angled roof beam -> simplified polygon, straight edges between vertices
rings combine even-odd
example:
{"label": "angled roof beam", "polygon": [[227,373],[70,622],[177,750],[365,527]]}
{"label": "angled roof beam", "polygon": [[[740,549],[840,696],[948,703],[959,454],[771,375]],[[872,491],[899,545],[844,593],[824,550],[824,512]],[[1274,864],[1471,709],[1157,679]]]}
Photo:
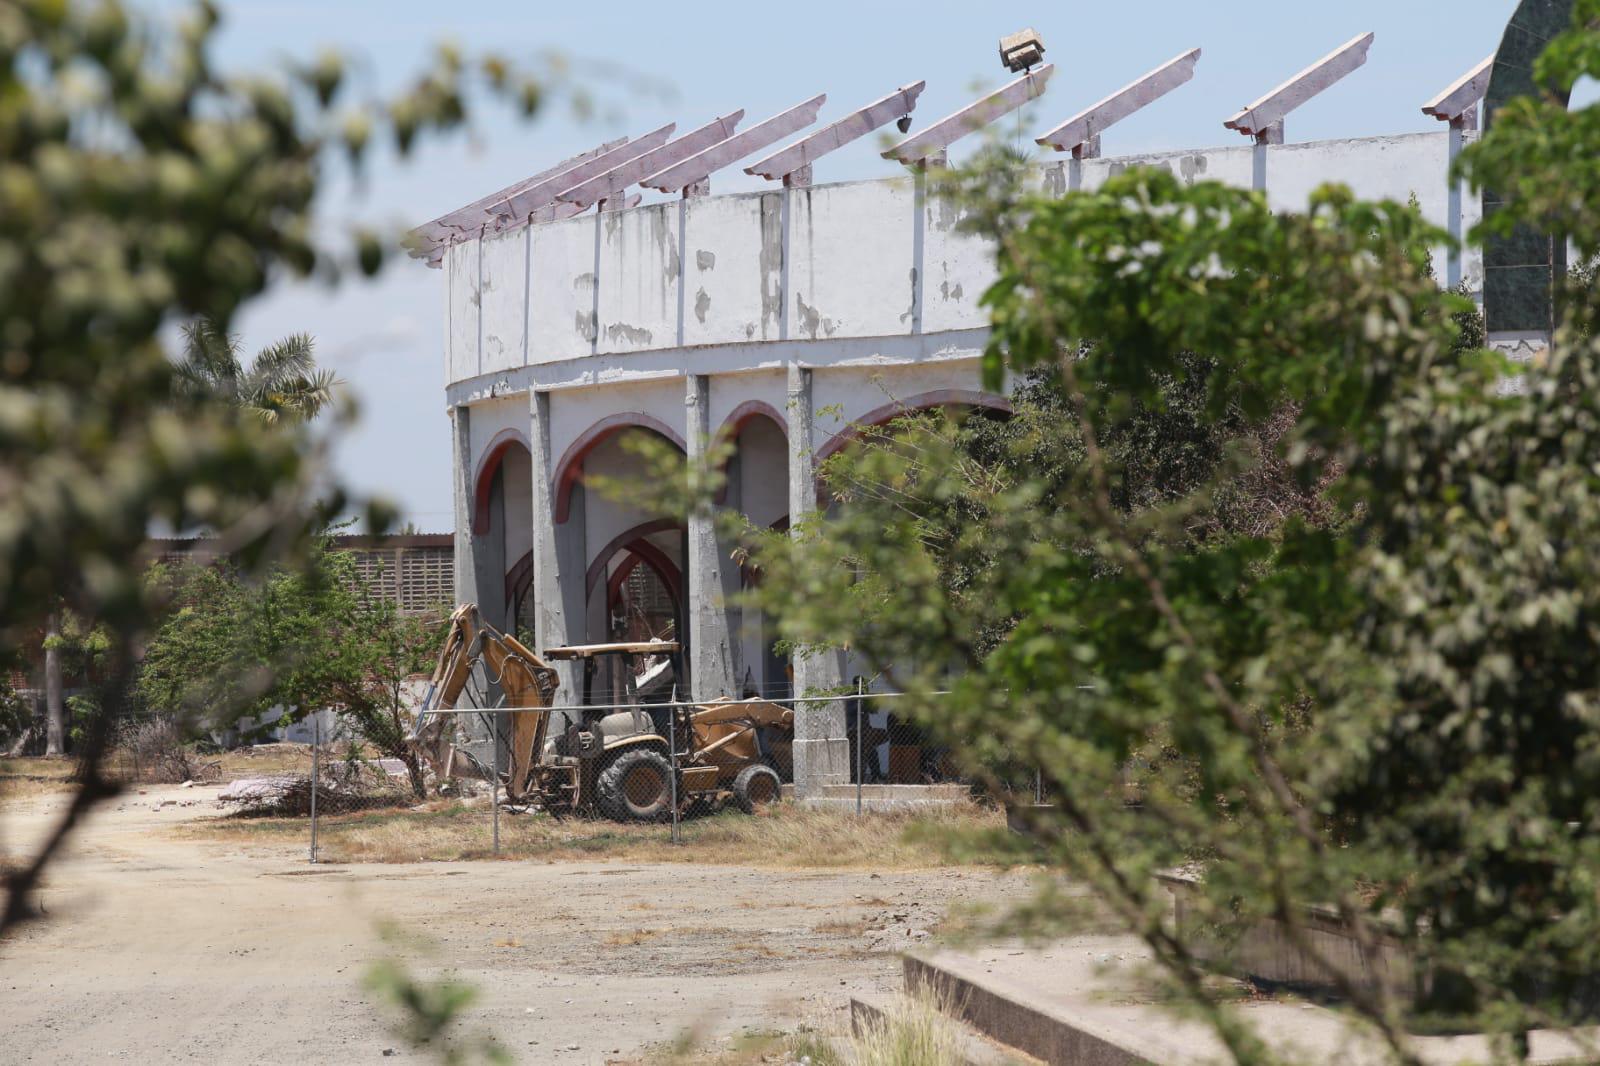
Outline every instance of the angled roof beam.
{"label": "angled roof beam", "polygon": [[1077,159],[1098,157],[1100,134],[1112,125],[1132,115],[1192,79],[1202,49],[1196,48],[1180,55],[1066,121],[1037,139],[1036,143],[1064,152],[1070,152]]}
{"label": "angled roof beam", "polygon": [[910,165],[942,161],[949,145],[1028,102],[1041,94],[1054,69],[1054,64],[1046,64],[935,123],[920,133],[910,137],[882,153],[882,157]]}
{"label": "angled roof beam", "polygon": [[1285,116],[1321,93],[1365,63],[1376,34],[1369,32],[1355,38],[1287,81],[1225,121],[1225,127],[1254,138],[1261,144],[1283,144],[1283,123]]}
{"label": "angled roof beam", "polygon": [[557,194],[557,199],[584,207],[614,198],[642,178],[690,157],[732,136],[744,114],[744,109],[739,110],[716,119],[656,149]]}
{"label": "angled roof beam", "polygon": [[804,186],[810,183],[811,167],[817,159],[854,141],[891,121],[908,118],[925,86],[924,80],[902,88],[763,158],[745,169],[745,173],[783,182],[787,186]]}
{"label": "angled roof beam", "polygon": [[[557,202],[544,205],[532,211],[525,221],[531,224],[541,224],[560,220],[581,214],[586,208],[571,203]],[[441,263],[449,245],[439,244],[430,249],[413,253],[414,257],[426,258],[426,266],[436,267]],[[639,194],[633,194],[624,198],[619,207],[624,208],[636,207],[642,198]]]}
{"label": "angled roof beam", "polygon": [[703,194],[711,174],[813,123],[827,95],[822,93],[736,135],[723,140],[686,159],[653,173],[642,179],[641,184],[664,192],[684,192],[688,194]]}
{"label": "angled roof beam", "polygon": [[493,217],[488,214],[489,208],[522,189],[624,145],[628,139],[624,136],[569,158],[554,166],[415,228],[412,232],[419,242],[425,244],[441,240],[449,240],[475,233]]}
{"label": "angled roof beam", "polygon": [[1478,105],[1486,93],[1495,56],[1491,55],[1469,71],[1422,107],[1422,112],[1458,128],[1477,129]]}
{"label": "angled roof beam", "polygon": [[526,187],[495,206],[492,210],[504,220],[516,220],[554,202],[558,193],[662,146],[675,130],[675,123],[669,123],[614,149]]}

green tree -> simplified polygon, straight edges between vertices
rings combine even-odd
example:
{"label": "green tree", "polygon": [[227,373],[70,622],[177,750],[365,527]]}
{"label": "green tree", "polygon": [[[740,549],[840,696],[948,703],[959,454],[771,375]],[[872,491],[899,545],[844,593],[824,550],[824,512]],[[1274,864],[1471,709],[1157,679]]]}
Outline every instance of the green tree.
{"label": "green tree", "polygon": [[[1600,764],[1594,743],[1600,671],[1600,558],[1600,353],[1585,326],[1600,316],[1594,292],[1575,292],[1555,347],[1517,390],[1506,386],[1513,367],[1463,340],[1477,316],[1431,280],[1425,249],[1445,240],[1405,205],[1361,203],[1339,188],[1321,190],[1306,213],[1274,213],[1253,193],[1131,170],[1091,193],[1032,199],[993,169],[956,176],[944,194],[974,200],[971,216],[998,247],[999,279],[983,299],[993,318],[985,374],[1039,372],[1057,388],[1071,431],[1053,440],[1047,427],[978,431],[1004,444],[999,460],[976,463],[962,431],[903,426],[825,471],[842,506],[787,538],[763,537],[754,550],[766,576],[755,596],[795,645],[847,645],[912,697],[925,725],[951,740],[974,776],[1003,788],[995,768],[1021,760],[1040,769],[1056,806],[1029,814],[1051,861],[1091,883],[1243,1060],[1268,1057],[1249,1032],[1208,996],[1193,942],[1170,926],[1156,871],[1199,868],[1197,919],[1227,944],[1263,918],[1277,921],[1405,1061],[1415,1061],[1406,1028],[1420,1017],[1488,1029],[1515,1056],[1528,1029],[1592,1017],[1600,958]],[[1527,194],[1511,210],[1540,225],[1562,224],[1582,250],[1600,246],[1600,189],[1582,162],[1600,154],[1600,109],[1568,113],[1532,104],[1486,135],[1467,172]],[[1348,981],[1307,935],[1307,906],[1332,905],[1364,947],[1396,934],[1431,978],[1413,1009],[1406,989]],[[1561,78],[1600,73],[1600,4],[1589,3],[1551,55],[1583,59],[1559,68]],[[1047,899],[1027,919],[1064,918]]]}
{"label": "green tree", "polygon": [[269,422],[282,418],[309,420],[330,404],[337,381],[332,371],[317,368],[314,354],[315,342],[309,334],[297,332],[258,351],[247,366],[242,362],[242,344],[239,336],[226,333],[210,321],[202,320],[185,325],[183,357],[176,370],[178,390],[196,396],[216,396],[254,413]]}
{"label": "green tree", "polygon": [[244,713],[254,718],[258,729],[273,728],[324,708],[337,711],[378,753],[404,762],[414,794],[424,796],[423,764],[407,742],[411,721],[405,683],[413,674],[430,671],[437,648],[430,619],[403,616],[395,605],[365,584],[350,553],[334,550],[324,538],[313,548],[306,568],[274,570],[261,579],[251,579],[224,565],[158,571],[151,580],[170,583],[175,607],[148,645],[136,688],[143,704],[204,729],[223,728]]}
{"label": "green tree", "polygon": [[[176,363],[163,342],[172,324],[204,320],[225,337],[239,310],[280,276],[327,277],[381,269],[393,243],[359,229],[339,248],[319,242],[318,197],[333,172],[362,168],[375,148],[408,156],[426,137],[461,127],[473,90],[496,94],[530,115],[542,101],[542,82],[502,56],[469,60],[447,47],[394,97],[350,92],[344,58],[332,52],[267,74],[226,72],[210,54],[220,14],[215,6],[199,2],[175,24],[157,23],[113,0],[12,0],[0,7],[0,306],[0,654],[18,650],[61,604],[108,632],[108,708],[87,726],[80,756],[84,779],[57,826],[29,859],[7,870],[0,933],[30,915],[29,892],[85,813],[115,790],[98,769],[134,673],[135,651],[162,617],[164,590],[146,583],[140,549],[151,527],[211,530],[218,550],[248,572],[293,555],[321,520],[308,501],[328,482],[309,437],[296,424],[272,423],[207,396],[182,395],[175,387]],[[346,509],[337,492],[324,502],[330,514]]]}
{"label": "green tree", "polygon": [[404,617],[391,600],[367,594],[354,613],[349,630],[338,640],[341,656],[333,689],[334,704],[343,718],[380,754],[403,762],[413,794],[420,799],[426,795],[422,759],[408,741],[412,724],[412,707],[405,684],[413,675],[430,673],[439,650],[438,618]]}

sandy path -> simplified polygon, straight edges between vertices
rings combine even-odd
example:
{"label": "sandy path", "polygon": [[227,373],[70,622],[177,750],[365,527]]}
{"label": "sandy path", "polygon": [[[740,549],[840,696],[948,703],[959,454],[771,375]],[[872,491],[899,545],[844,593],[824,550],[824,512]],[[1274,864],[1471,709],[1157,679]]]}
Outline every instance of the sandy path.
{"label": "sandy path", "polygon": [[[287,1063],[428,1061],[396,1040],[360,980],[370,962],[387,954],[427,977],[450,971],[481,989],[468,1026],[494,1032],[522,1062],[603,1063],[698,1027],[716,1038],[836,1015],[853,991],[886,992],[898,986],[898,961],[859,932],[893,914],[903,926],[932,925],[948,903],[1019,892],[1019,882],[963,870],[894,873],[790,871],[663,864],[501,862],[308,867],[298,848],[206,844],[170,831],[179,823],[211,814],[209,791],[152,788],[98,814],[51,877],[42,899],[50,916],[0,946],[0,1059],[18,1063],[140,1062]],[[16,801],[0,813],[0,849],[42,832],[59,798]],[[433,943],[385,943],[377,928],[387,920]],[[169,798],[203,801],[191,807],[159,804]]]}

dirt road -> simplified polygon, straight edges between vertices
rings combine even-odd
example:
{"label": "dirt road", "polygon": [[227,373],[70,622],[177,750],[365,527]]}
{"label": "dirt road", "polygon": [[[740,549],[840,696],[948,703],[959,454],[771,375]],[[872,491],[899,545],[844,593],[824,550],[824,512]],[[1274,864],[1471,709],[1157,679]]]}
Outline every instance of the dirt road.
{"label": "dirt road", "polygon": [[[949,904],[1020,894],[1022,881],[975,870],[821,872],[684,865],[514,862],[307,866],[303,851],[273,845],[240,847],[184,838],[178,824],[213,814],[207,790],[152,789],[126,797],[94,818],[42,893],[49,917],[0,945],[0,1058],[9,1063],[182,1062],[284,1064],[430,1061],[390,1034],[388,1015],[361,983],[374,959],[395,958],[426,978],[449,973],[481,989],[465,1028],[493,1032],[522,1063],[596,1063],[636,1057],[645,1049],[697,1028],[707,1041],[837,1017],[852,991],[886,992],[898,986],[895,947],[937,923]],[[0,809],[0,855],[41,833],[61,799],[37,796]],[[379,929],[386,921],[429,942],[385,941]]]}

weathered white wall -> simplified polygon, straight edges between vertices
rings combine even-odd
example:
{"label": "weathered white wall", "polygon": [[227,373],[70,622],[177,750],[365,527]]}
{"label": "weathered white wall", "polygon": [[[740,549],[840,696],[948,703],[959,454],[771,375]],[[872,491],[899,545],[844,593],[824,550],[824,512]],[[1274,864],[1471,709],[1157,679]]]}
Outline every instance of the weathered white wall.
{"label": "weathered white wall", "polygon": [[601,217],[599,313],[600,349],[613,353],[675,346],[678,317],[678,281],[680,258],[677,243],[677,204],[661,203],[626,211],[606,212]]}
{"label": "weathered white wall", "polygon": [[529,362],[535,364],[587,355],[593,351],[594,247],[596,222],[594,216],[588,215],[530,228],[532,242],[529,295]]}
{"label": "weathered white wall", "polygon": [[783,256],[782,193],[707,197],[689,201],[685,215],[686,268],[684,344],[695,345],[778,340],[782,302],[781,273]]}
{"label": "weathered white wall", "polygon": [[[898,178],[661,203],[602,215],[591,214],[451,247],[443,263],[449,310],[446,344],[447,383],[473,397],[537,385],[561,389],[682,373],[689,351],[718,374],[779,367],[787,360],[823,366],[836,357],[838,342],[912,337],[927,336],[984,329],[986,319],[977,301],[995,276],[986,244],[957,230],[960,210],[936,196],[928,196],[919,223],[913,179]],[[1443,227],[1448,223],[1447,135],[1442,132],[1273,146],[1267,150],[1267,191],[1275,209],[1303,209],[1312,190],[1329,180],[1347,182],[1364,198],[1416,199],[1427,218]],[[1132,165],[1160,166],[1187,181],[1216,180],[1247,187],[1252,179],[1252,147],[1239,145],[1083,161],[1081,187],[1091,190]],[[1065,188],[1069,164],[1057,161],[1039,172],[1045,189]],[[1478,220],[1474,196],[1463,197],[1464,228]],[[1465,262],[1469,286],[1480,275],[1476,255]],[[784,260],[788,261],[788,292],[783,291]],[[680,210],[685,248],[679,248]],[[792,346],[778,355],[772,343]]]}
{"label": "weathered white wall", "polygon": [[479,280],[480,246],[477,241],[454,244],[449,250],[443,263],[448,296],[446,365],[448,369],[447,381],[452,382],[476,376],[481,373],[479,358],[480,305]]}
{"label": "weathered white wall", "polygon": [[480,364],[482,374],[523,366],[524,360],[524,333],[527,291],[527,262],[529,233],[524,231],[488,238],[482,241],[482,299],[483,331]]}
{"label": "weathered white wall", "polygon": [[790,335],[799,338],[825,340],[837,337],[866,337],[910,333],[913,319],[914,229],[914,195],[912,179],[904,177],[878,181],[816,186],[795,191],[791,204],[790,245],[791,262]]}

